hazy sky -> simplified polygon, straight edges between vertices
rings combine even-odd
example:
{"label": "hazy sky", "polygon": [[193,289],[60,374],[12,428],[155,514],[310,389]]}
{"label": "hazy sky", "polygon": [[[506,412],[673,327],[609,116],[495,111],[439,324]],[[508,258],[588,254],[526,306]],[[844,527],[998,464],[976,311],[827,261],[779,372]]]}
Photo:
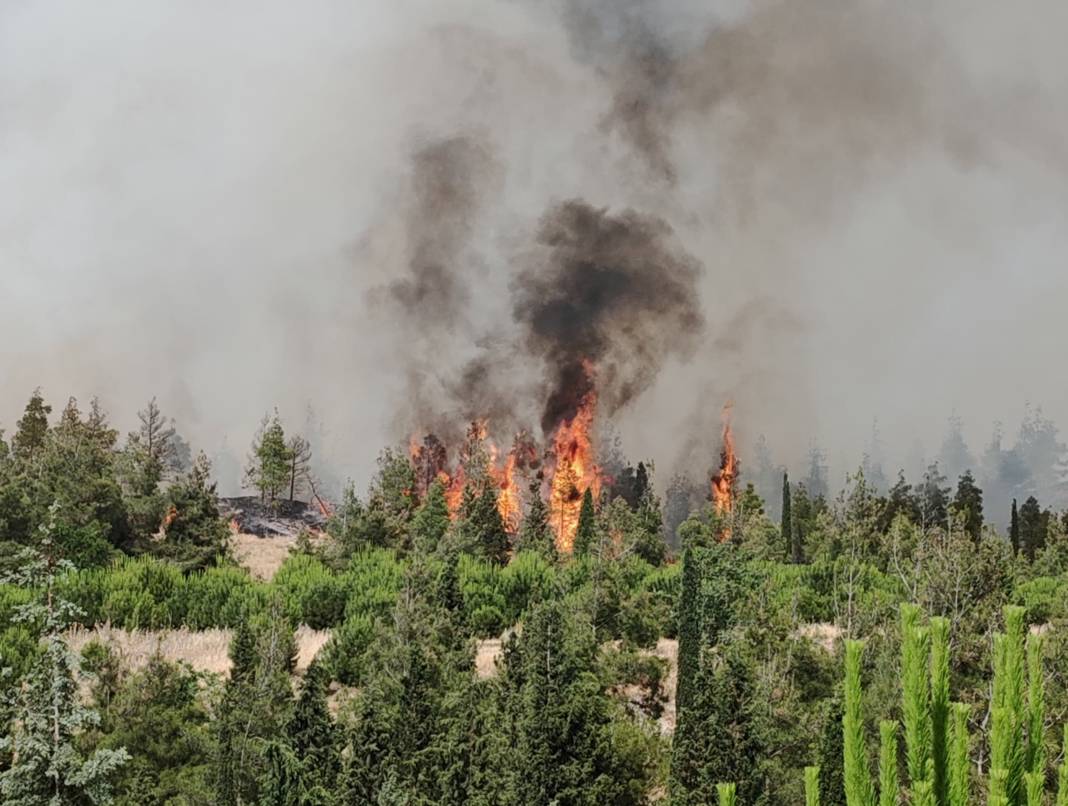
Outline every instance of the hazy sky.
{"label": "hazy sky", "polygon": [[[152,394],[195,443],[213,452],[225,436],[241,455],[262,413],[275,405],[296,425],[311,401],[331,433],[331,462],[363,483],[381,446],[402,436],[414,377],[445,385],[479,346],[516,338],[509,288],[517,267],[538,259],[533,237],[545,209],[564,199],[657,215],[669,224],[680,247],[703,264],[698,291],[707,324],[692,357],[667,359],[653,386],[617,418],[628,454],[670,468],[693,446],[715,446],[719,406],[732,397],[742,448],[764,432],[778,460],[799,465],[812,439],[826,447],[837,469],[857,462],[877,416],[891,465],[900,464],[919,438],[935,453],[949,415],[958,413],[976,453],[999,418],[1012,434],[1028,401],[1068,428],[1068,375],[1062,368],[1068,306],[1068,58],[1063,47],[1068,7],[1055,0],[1034,0],[1022,11],[991,0],[768,3],[662,3],[610,0],[208,2],[148,0],[7,0],[0,8],[0,421],[9,430],[33,387],[40,385],[54,404],[98,394],[123,429]],[[408,272],[421,215],[412,157],[428,145],[458,135],[476,142],[489,167],[449,260],[469,291],[461,320],[422,329],[384,301],[381,290]]]}

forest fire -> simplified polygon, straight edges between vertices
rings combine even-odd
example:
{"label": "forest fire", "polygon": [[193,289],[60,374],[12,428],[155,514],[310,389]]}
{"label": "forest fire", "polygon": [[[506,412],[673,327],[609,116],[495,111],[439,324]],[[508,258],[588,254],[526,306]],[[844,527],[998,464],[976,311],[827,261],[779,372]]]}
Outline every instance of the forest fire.
{"label": "forest fire", "polygon": [[557,549],[563,553],[571,553],[577,528],[582,498],[586,490],[590,489],[595,498],[600,492],[600,473],[594,461],[595,456],[592,439],[592,429],[596,407],[596,394],[591,390],[584,398],[575,416],[569,421],[561,423],[554,436],[553,453],[555,460],[551,484],[550,501],[551,524],[556,536]]}
{"label": "forest fire", "polygon": [[738,464],[731,427],[731,413],[733,404],[729,401],[724,407],[722,413],[722,443],[720,467],[711,479],[711,498],[716,514],[728,522],[721,529],[719,538],[722,543],[731,537],[730,519],[733,512],[734,500],[734,484],[738,471]]}

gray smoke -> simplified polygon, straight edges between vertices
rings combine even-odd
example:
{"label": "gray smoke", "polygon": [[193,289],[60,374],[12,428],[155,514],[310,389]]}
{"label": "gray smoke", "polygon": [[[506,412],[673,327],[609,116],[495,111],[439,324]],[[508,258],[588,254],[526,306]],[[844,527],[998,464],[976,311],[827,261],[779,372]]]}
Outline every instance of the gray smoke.
{"label": "gray smoke", "polygon": [[[275,405],[296,429],[310,400],[325,425],[324,451],[340,474],[366,480],[378,447],[408,434],[486,414],[503,429],[538,422],[568,360],[516,302],[572,303],[552,278],[574,279],[561,250],[538,239],[570,199],[601,216],[598,228],[632,217],[653,231],[651,259],[618,265],[705,267],[703,272],[672,271],[664,310],[652,299],[632,333],[620,301],[610,301],[579,336],[603,347],[601,378],[629,456],[655,458],[663,481],[685,445],[702,465],[716,449],[719,408],[731,396],[742,452],[764,432],[775,459],[800,474],[812,439],[826,449],[834,477],[856,466],[878,416],[889,476],[912,453],[937,454],[947,416],[958,413],[971,454],[980,455],[997,419],[1011,442],[1028,399],[1068,425],[1068,393],[1057,334],[1068,290],[1061,257],[1067,250],[1068,109],[1063,103],[1065,9],[1053,0],[1036,0],[1024,14],[993,0],[815,0],[804,2],[588,0],[479,4],[464,0],[405,0],[392,4],[237,2],[205,9],[155,0],[8,4],[0,10],[0,102],[4,147],[0,152],[0,299],[0,425],[10,430],[32,388],[42,384],[52,403],[99,394],[123,430],[152,394],[198,448],[228,443],[240,458],[262,413]],[[655,362],[622,362],[647,343]],[[638,269],[623,269],[636,291],[649,291]]]}

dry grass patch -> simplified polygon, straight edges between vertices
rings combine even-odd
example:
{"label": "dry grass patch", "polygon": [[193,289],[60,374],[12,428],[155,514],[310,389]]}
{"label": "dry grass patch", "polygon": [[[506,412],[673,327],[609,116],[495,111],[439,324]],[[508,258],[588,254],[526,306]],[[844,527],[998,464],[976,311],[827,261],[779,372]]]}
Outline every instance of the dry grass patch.
{"label": "dry grass patch", "polygon": [[[77,653],[90,641],[97,639],[114,649],[119,655],[124,667],[131,671],[143,668],[157,652],[170,661],[184,661],[198,671],[227,675],[231,666],[228,651],[233,631],[222,629],[192,631],[185,628],[154,631],[129,631],[101,624],[94,629],[73,628],[68,635],[69,645]],[[297,671],[304,671],[330,638],[330,631],[320,631],[301,625],[295,633],[298,652],[297,659]]]}

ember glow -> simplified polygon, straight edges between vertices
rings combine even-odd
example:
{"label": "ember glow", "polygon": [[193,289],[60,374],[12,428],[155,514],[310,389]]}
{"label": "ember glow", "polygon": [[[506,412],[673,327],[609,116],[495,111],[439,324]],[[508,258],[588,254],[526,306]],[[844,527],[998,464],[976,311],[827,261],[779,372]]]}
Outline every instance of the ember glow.
{"label": "ember glow", "polygon": [[591,391],[585,396],[579,409],[571,420],[560,424],[554,437],[553,448],[554,464],[550,492],[550,502],[551,524],[556,536],[557,551],[568,554],[572,551],[583,494],[590,488],[595,498],[599,495],[601,482],[599,470],[595,463],[592,430],[596,408],[596,395]]}
{"label": "ember glow", "polygon": [[730,519],[733,512],[734,496],[734,485],[738,469],[738,464],[731,427],[731,417],[732,403],[728,402],[724,407],[722,413],[722,444],[720,468],[711,480],[711,497],[715,511],[721,518],[727,521],[720,534],[720,541],[728,540],[731,535]]}

